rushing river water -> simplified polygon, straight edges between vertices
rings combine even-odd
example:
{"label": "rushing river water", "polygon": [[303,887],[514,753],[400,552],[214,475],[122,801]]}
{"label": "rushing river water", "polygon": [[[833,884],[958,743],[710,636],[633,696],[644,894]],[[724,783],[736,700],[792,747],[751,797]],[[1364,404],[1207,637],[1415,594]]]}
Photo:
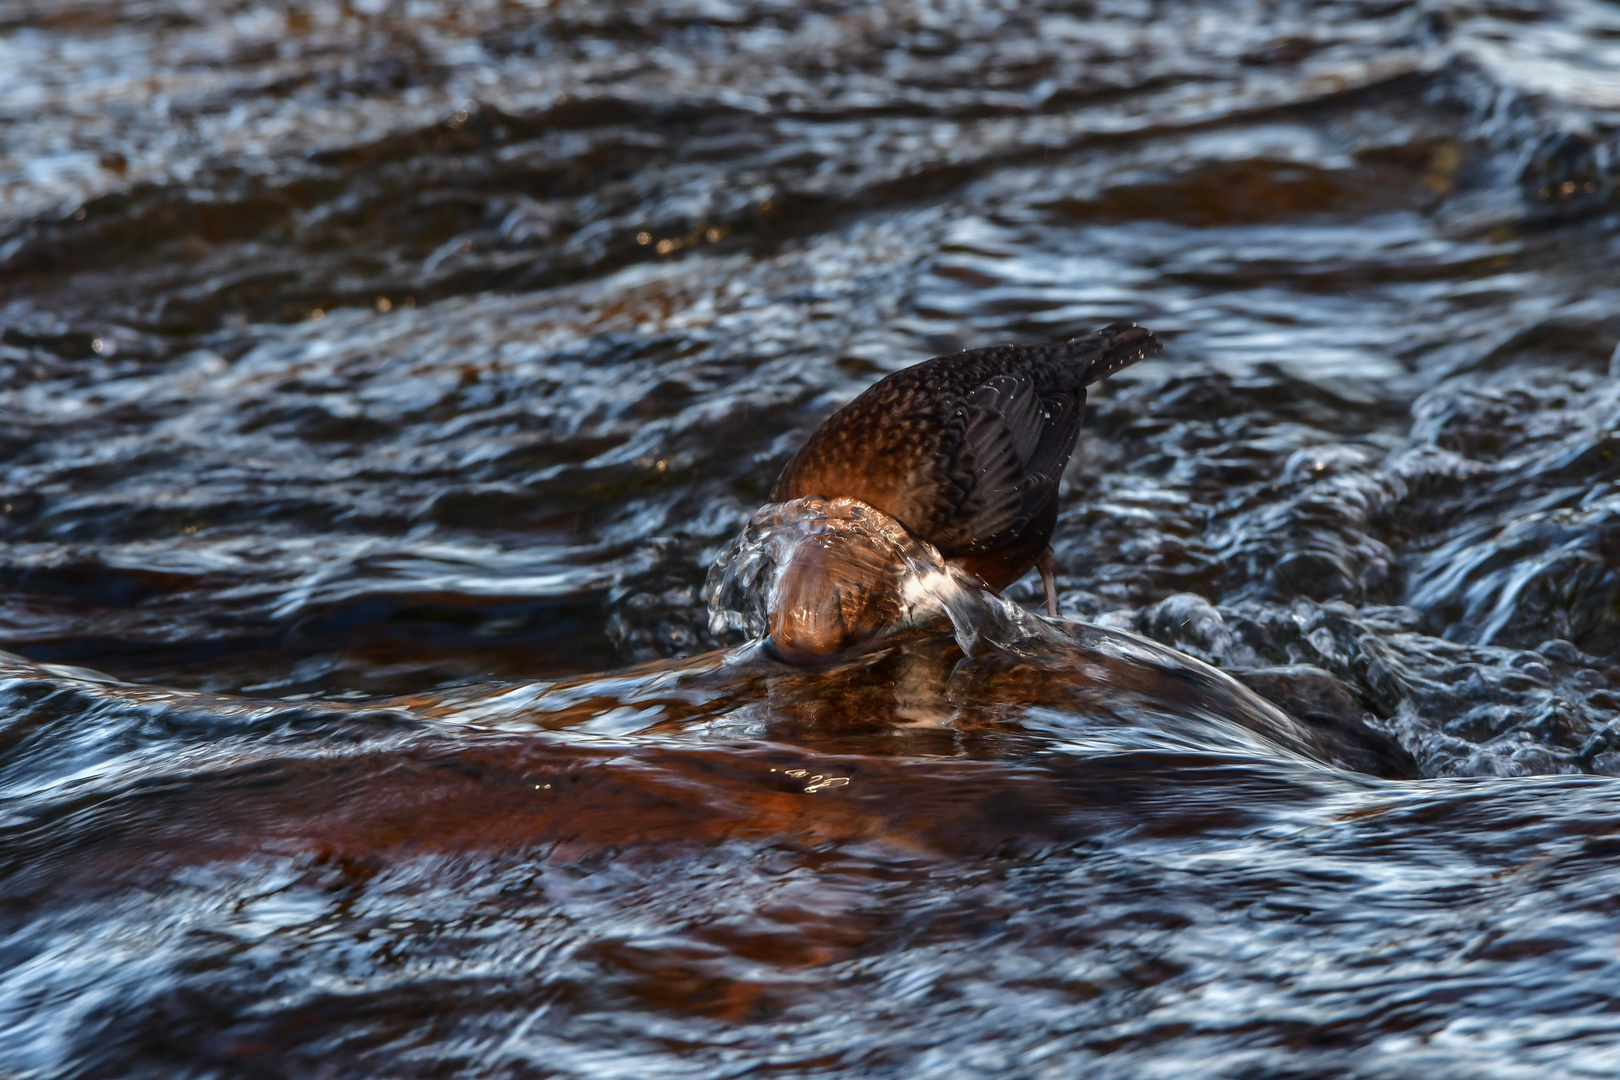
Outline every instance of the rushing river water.
{"label": "rushing river water", "polygon": [[[0,1077],[1419,1077],[1611,1077],[1620,1071],[1620,701],[1620,7],[1591,0],[820,3],[362,0],[282,6],[197,0],[0,0],[0,1034]],[[969,626],[919,625],[823,670],[781,665],[706,610],[705,577],[819,419],[885,373],[954,348],[1059,338],[1120,319],[1152,327],[1165,350],[1093,391],[1055,542],[1064,624],[981,603]],[[1034,575],[1008,595],[1038,609]]]}

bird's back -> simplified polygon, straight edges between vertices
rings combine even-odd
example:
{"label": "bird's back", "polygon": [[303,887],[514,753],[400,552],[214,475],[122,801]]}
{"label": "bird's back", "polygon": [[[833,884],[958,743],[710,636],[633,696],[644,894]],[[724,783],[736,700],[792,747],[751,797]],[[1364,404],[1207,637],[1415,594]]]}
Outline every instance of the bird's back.
{"label": "bird's back", "polygon": [[1014,576],[1023,574],[1050,539],[1059,479],[1073,451],[1079,433],[1087,386],[1159,350],[1150,332],[1130,324],[1116,324],[1065,342],[1032,346],[1006,345],[937,357],[885,377],[828,419],[785,467],[771,497],[777,502],[810,495],[857,498],[897,519],[915,535],[934,544],[947,557],[970,558],[981,563],[1000,549],[1036,547]]}

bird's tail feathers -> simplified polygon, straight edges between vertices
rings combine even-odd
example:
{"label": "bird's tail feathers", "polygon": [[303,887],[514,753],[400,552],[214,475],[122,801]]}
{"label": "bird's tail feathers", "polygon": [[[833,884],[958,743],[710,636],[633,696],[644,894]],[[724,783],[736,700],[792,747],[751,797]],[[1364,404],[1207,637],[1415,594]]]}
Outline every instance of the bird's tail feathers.
{"label": "bird's tail feathers", "polygon": [[1071,340],[1068,344],[1075,347],[1075,358],[1085,365],[1081,380],[1081,386],[1089,386],[1141,360],[1158,353],[1162,345],[1151,332],[1132,323],[1115,323]]}

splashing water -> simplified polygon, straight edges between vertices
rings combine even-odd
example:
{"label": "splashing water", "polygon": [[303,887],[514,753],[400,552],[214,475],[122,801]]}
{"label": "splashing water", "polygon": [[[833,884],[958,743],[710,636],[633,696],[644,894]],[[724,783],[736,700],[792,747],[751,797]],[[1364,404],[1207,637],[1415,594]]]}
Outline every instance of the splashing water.
{"label": "splashing water", "polygon": [[[715,560],[705,586],[714,633],[740,630],[761,641],[779,637],[782,611],[800,604],[817,605],[827,596],[839,613],[840,651],[805,658],[822,663],[867,654],[914,630],[942,634],[947,627],[963,658],[956,672],[943,663],[925,677],[938,685],[938,701],[981,706],[989,702],[971,674],[976,661],[994,668],[1012,663],[1020,674],[1015,681],[1002,680],[996,692],[1017,700],[1079,692],[1084,687],[1108,687],[1116,699],[1108,710],[1121,731],[1158,732],[1204,748],[1233,745],[1234,732],[1251,753],[1258,745],[1376,772],[1411,775],[1412,766],[1386,736],[1357,722],[1329,727],[1300,723],[1217,669],[1134,633],[1040,617],[991,592],[970,574],[944,560],[934,546],[913,536],[898,522],[857,499],[809,497],[763,506]],[[819,576],[795,586],[795,569],[808,562]],[[902,652],[917,652],[914,640],[899,642]]]}

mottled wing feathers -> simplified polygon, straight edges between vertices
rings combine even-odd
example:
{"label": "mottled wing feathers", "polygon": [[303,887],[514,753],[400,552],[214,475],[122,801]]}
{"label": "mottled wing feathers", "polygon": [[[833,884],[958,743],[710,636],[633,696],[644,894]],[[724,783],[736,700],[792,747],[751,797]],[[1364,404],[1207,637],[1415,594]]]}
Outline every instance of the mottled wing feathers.
{"label": "mottled wing feathers", "polygon": [[1042,424],[1040,397],[1032,377],[1027,372],[994,376],[968,394],[962,399],[967,421],[965,426],[967,438],[970,443],[982,438],[1005,438],[1010,452],[1022,461],[1029,461],[1038,443]]}
{"label": "mottled wing feathers", "polygon": [[1056,496],[1058,483],[1078,435],[1084,394],[1039,394],[1032,375],[1022,373],[995,376],[966,395],[959,404],[961,437],[944,441],[940,456],[952,473],[950,490],[964,492],[961,501],[939,500],[930,539],[944,551],[990,550],[1017,537],[1046,503]]}
{"label": "mottled wing feathers", "polygon": [[959,400],[939,456],[942,469],[951,477],[950,491],[963,493],[961,499],[939,501],[930,539],[945,551],[969,547],[976,538],[1002,532],[1014,522],[1020,509],[1024,461],[1032,453],[1039,434],[1039,400],[1032,380],[1027,374],[995,376]]}
{"label": "mottled wing feathers", "polygon": [[1080,432],[1086,395],[1082,389],[1077,395],[1050,394],[1042,396],[1043,422],[1040,437],[1027,465],[1029,472],[1049,482],[1054,489],[1071,456]]}

